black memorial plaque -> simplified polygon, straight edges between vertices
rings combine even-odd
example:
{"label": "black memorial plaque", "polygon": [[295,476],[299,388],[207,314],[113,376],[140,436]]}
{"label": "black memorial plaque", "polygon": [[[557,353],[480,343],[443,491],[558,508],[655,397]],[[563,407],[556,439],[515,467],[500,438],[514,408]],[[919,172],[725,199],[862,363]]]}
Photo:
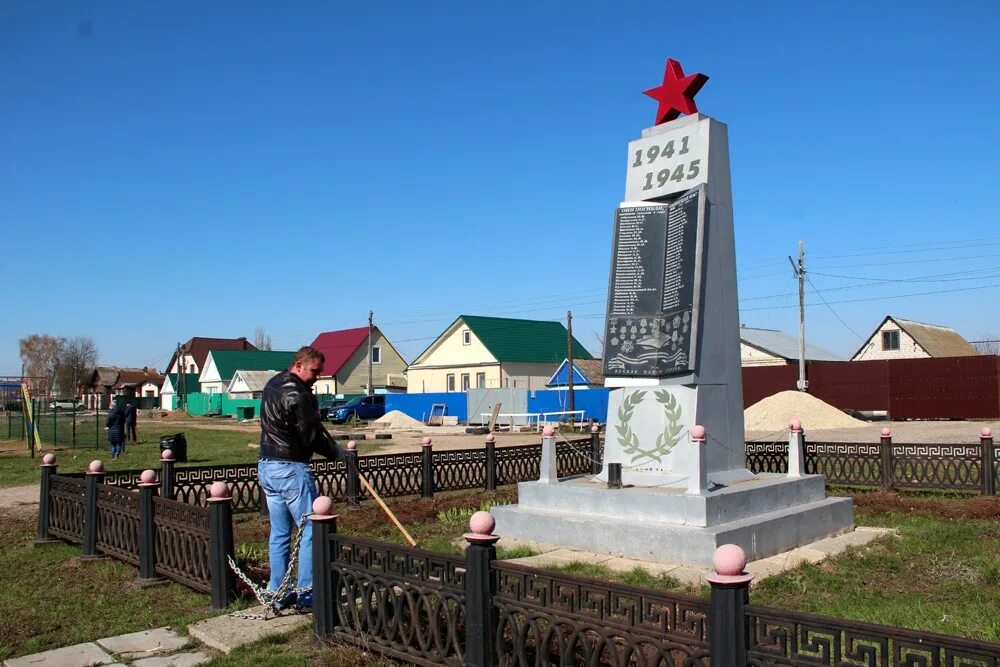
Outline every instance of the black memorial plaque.
{"label": "black memorial plaque", "polygon": [[689,191],[670,204],[618,208],[616,217],[604,347],[604,371],[607,376],[659,377],[694,370],[696,352],[693,345],[697,328],[697,291],[700,287],[700,231],[704,222],[704,189],[700,187]]}

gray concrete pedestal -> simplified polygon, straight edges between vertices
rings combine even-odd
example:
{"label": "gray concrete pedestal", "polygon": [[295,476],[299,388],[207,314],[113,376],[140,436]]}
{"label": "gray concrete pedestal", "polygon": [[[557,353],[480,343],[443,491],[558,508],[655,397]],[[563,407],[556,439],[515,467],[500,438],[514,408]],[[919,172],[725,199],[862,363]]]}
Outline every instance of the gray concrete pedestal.
{"label": "gray concrete pedestal", "polygon": [[811,475],[795,478],[765,473],[752,479],[717,488],[700,495],[687,494],[675,488],[645,487],[610,489],[589,477],[567,478],[555,484],[532,482],[519,483],[519,504],[491,508],[496,524],[495,532],[501,536],[644,560],[710,565],[715,549],[724,544],[738,544],[752,561],[783,552],[818,540],[854,530],[853,504],[849,498],[826,498],[823,476]]}

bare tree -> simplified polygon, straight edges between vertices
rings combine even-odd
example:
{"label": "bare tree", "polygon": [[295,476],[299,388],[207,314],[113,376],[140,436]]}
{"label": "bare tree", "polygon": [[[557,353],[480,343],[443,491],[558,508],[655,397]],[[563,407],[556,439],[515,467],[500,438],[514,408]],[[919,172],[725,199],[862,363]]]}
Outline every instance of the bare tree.
{"label": "bare tree", "polygon": [[65,341],[62,347],[56,374],[57,384],[65,395],[71,391],[75,397],[79,392],[80,386],[89,372],[96,366],[98,353],[96,344],[90,336],[75,336]]}
{"label": "bare tree", "polygon": [[970,344],[982,355],[996,355],[1000,354],[1000,339],[994,334],[987,332],[980,337],[980,340],[970,341]]}
{"label": "bare tree", "polygon": [[259,326],[255,328],[254,341],[254,345],[259,350],[272,350],[272,340],[270,335],[265,331],[263,327]]}
{"label": "bare tree", "polygon": [[37,392],[47,392],[59,364],[60,355],[65,339],[44,334],[33,334],[19,340],[19,352],[24,368],[24,374],[31,377],[44,378],[43,386],[36,386],[32,389]]}

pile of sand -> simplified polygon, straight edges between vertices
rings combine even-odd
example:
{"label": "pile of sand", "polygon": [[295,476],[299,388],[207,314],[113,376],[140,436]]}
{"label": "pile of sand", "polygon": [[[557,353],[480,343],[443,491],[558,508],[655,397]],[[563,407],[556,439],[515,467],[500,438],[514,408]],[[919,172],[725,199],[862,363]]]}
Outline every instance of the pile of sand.
{"label": "pile of sand", "polygon": [[388,412],[382,417],[371,423],[377,428],[388,429],[419,429],[424,426],[422,422],[413,418],[398,410],[393,410]]}
{"label": "pile of sand", "polygon": [[805,392],[789,390],[765,398],[744,410],[745,431],[766,431],[771,432],[786,429],[793,419],[799,419],[805,430],[852,428],[867,426],[866,422],[853,418],[835,407]]}

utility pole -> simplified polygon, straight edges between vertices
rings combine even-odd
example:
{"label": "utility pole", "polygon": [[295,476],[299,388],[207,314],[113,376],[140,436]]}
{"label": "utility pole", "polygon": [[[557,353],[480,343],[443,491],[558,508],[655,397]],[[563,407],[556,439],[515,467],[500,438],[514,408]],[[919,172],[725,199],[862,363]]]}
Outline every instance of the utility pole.
{"label": "utility pole", "polygon": [[804,287],[805,274],[804,263],[804,241],[799,239],[799,252],[797,266],[790,256],[788,258],[792,266],[794,272],[798,279],[799,297],[799,376],[797,384],[798,391],[806,391],[808,385],[805,375],[805,334]]}
{"label": "utility pole", "polygon": [[367,395],[370,396],[374,395],[373,382],[372,353],[373,314],[374,313],[370,309],[368,317],[368,368]]}
{"label": "utility pole", "polygon": [[572,313],[570,309],[567,312],[567,359],[568,363],[567,367],[568,375],[568,409],[570,413],[570,427],[572,428],[574,421],[574,415],[572,414],[575,409],[574,390],[574,372],[573,349],[572,320]]}

